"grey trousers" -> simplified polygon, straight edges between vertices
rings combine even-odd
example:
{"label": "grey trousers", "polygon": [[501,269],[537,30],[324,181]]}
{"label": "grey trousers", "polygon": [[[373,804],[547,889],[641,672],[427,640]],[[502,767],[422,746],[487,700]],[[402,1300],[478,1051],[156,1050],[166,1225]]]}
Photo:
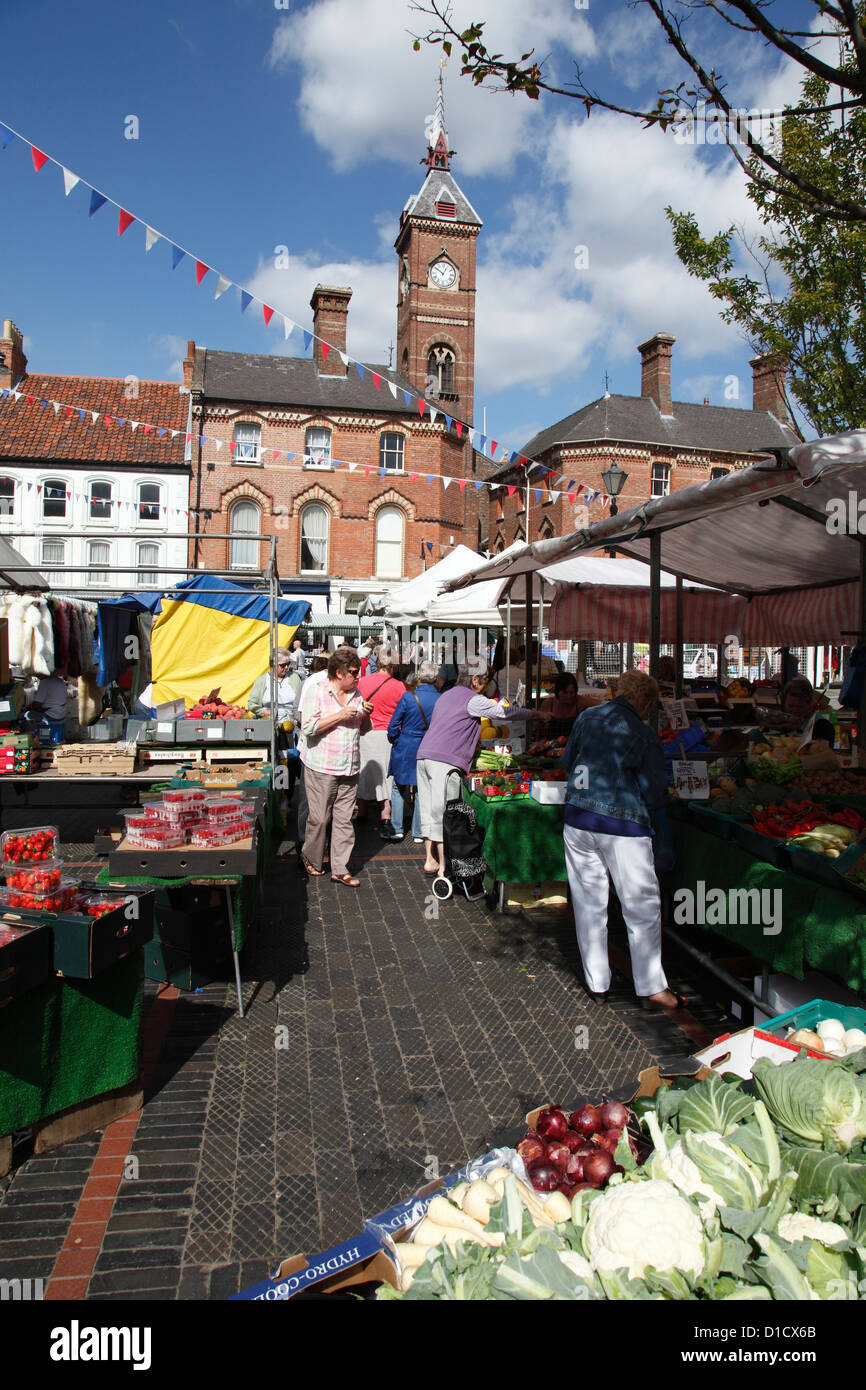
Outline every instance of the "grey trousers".
{"label": "grey trousers", "polygon": [[304,767],[304,780],[309,811],[303,848],[304,856],[314,868],[321,870],[328,822],[331,821],[331,845],[330,854],[332,875],[343,875],[349,873],[348,862],[354,848],[355,833],[352,815],[357,799],[358,776],[335,776]]}

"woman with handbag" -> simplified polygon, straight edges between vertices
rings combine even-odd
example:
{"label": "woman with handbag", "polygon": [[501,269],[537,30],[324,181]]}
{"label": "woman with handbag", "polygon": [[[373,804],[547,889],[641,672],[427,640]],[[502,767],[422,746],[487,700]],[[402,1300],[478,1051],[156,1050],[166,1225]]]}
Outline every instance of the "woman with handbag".
{"label": "woman with handbag", "polygon": [[387,730],[392,716],[407,687],[394,674],[398,663],[395,653],[383,645],[374,652],[376,668],[375,672],[364,676],[357,685],[363,699],[372,705],[369,730],[362,735],[360,745],[360,775],[358,789],[358,816],[364,818],[367,801],[382,802],[381,827],[382,838],[390,839],[391,799],[393,779],[389,776],[390,747]]}
{"label": "woman with handbag", "polygon": [[412,831],[415,843],[422,843],[420,809],[417,794],[417,760],[418,748],[429,725],[432,712],[440,693],[437,684],[437,667],[433,661],[424,661],[420,665],[416,676],[407,681],[406,693],[401,697],[388,726],[387,734],[391,747],[389,773],[393,778],[390,825],[384,826],[381,832],[384,839],[402,840],[406,833],[406,805],[414,803],[412,815]]}

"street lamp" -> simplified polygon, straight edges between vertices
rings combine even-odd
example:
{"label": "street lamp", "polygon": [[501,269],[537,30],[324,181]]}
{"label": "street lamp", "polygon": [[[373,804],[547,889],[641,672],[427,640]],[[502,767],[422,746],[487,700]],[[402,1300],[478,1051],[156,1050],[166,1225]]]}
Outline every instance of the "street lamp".
{"label": "street lamp", "polygon": [[[618,514],[617,497],[621,494],[629,475],[614,462],[601,474],[606,493],[610,496],[610,516],[612,517]],[[611,557],[615,557],[615,547],[609,547],[608,552]]]}

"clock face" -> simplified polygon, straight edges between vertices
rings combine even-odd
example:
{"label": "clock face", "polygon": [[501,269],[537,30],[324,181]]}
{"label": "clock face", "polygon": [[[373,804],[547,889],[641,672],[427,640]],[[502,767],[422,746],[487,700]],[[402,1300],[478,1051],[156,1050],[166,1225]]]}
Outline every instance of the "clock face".
{"label": "clock face", "polygon": [[450,288],[456,280],[457,276],[456,269],[450,261],[442,259],[433,264],[430,271],[430,275],[433,282],[437,287],[444,289]]}

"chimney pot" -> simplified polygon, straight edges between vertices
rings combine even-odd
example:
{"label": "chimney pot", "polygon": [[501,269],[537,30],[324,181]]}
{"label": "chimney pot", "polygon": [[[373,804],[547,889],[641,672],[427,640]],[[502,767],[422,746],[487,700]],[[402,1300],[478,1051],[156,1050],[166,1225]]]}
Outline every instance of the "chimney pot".
{"label": "chimney pot", "polygon": [[790,425],[790,418],[785,397],[786,363],[783,358],[775,354],[766,353],[749,360],[753,375],[753,410],[769,412],[783,424]]}
{"label": "chimney pot", "polygon": [[[320,284],[315,287],[310,303],[314,314],[314,356],[319,375],[347,377],[348,371],[338,354],[346,352],[348,307],[353,291],[348,287],[324,286]],[[330,346],[326,357],[322,350],[323,342]]]}
{"label": "chimney pot", "polygon": [[0,340],[0,389],[8,389],[26,375],[27,359],[23,349],[23,338],[21,332],[11,320],[4,319]]}
{"label": "chimney pot", "polygon": [[675,336],[668,333],[658,332],[638,346],[642,367],[641,396],[654,400],[661,414],[667,416],[673,415],[670,381],[671,353],[672,347],[676,340]]}

